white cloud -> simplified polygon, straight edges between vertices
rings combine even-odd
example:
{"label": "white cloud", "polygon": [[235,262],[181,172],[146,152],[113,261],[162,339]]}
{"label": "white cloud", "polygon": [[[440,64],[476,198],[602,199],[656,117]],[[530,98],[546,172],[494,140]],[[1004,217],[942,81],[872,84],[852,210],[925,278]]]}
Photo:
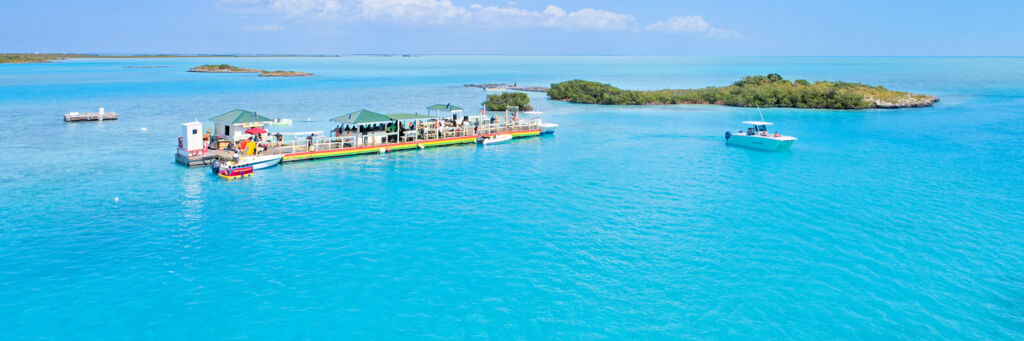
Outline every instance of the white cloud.
{"label": "white cloud", "polygon": [[450,0],[360,0],[362,16],[369,19],[387,19],[403,23],[430,23],[434,24],[475,22],[484,23],[490,26],[510,26],[529,27],[533,26],[588,30],[626,30],[635,23],[634,16],[606,11],[586,8],[571,12],[567,12],[557,6],[549,5],[541,12],[518,8],[512,1],[506,6],[486,6],[474,4],[467,7],[454,5]]}
{"label": "white cloud", "polygon": [[339,0],[271,0],[268,6],[271,10],[278,11],[288,16],[296,17],[301,16],[330,16],[336,13],[343,7]]}
{"label": "white cloud", "polygon": [[218,5],[231,11],[247,15],[256,14],[282,16],[288,18],[316,18],[320,19],[332,17],[343,10],[344,6],[342,0],[219,0]]}
{"label": "white cloud", "polygon": [[654,31],[675,32],[685,32],[690,33],[707,31],[711,26],[699,16],[692,16],[680,17],[676,16],[664,21],[661,21],[644,26],[646,30]]}
{"label": "white cloud", "polygon": [[565,13],[565,11],[555,6],[548,6],[543,12],[550,27],[558,27],[574,29],[605,30],[625,30],[633,26],[635,19],[632,15],[617,13],[589,8],[584,8],[573,12]]}
{"label": "white cloud", "polygon": [[389,19],[414,23],[444,23],[462,19],[468,12],[466,8],[454,5],[448,0],[361,0],[361,13],[364,18],[371,19]]}
{"label": "white cloud", "polygon": [[645,30],[651,31],[675,33],[703,33],[705,36],[715,38],[735,38],[740,36],[737,32],[725,29],[714,27],[709,24],[700,16],[676,16],[664,21],[660,21],[644,26]]}
{"label": "white cloud", "polygon": [[[456,5],[450,0],[218,0],[220,6],[241,14],[250,15],[254,14],[297,19],[344,20],[363,20],[394,23],[408,25],[477,24],[489,27],[555,28],[569,30],[616,31],[635,30],[639,28],[633,15],[590,8],[582,8],[571,12],[554,5],[549,5],[540,11],[520,8],[515,2],[494,6],[475,4],[464,6]],[[701,34],[715,38],[732,38],[741,36],[733,31],[712,26],[699,16],[677,16],[664,21],[652,23],[642,28],[648,31]],[[247,30],[280,30],[280,25],[250,26]]]}
{"label": "white cloud", "polygon": [[708,37],[717,38],[739,38],[743,36],[737,32],[730,30],[711,27],[706,34]]}

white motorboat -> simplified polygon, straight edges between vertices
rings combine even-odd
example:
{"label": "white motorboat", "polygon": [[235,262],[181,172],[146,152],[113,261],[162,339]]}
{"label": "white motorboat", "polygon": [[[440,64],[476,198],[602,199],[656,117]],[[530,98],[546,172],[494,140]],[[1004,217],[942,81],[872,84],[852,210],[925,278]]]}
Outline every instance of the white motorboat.
{"label": "white motorboat", "polygon": [[239,164],[242,165],[249,165],[253,166],[253,169],[256,170],[267,168],[274,166],[280,163],[284,155],[279,154],[277,155],[267,155],[245,156],[241,158]]}
{"label": "white motorboat", "polygon": [[252,166],[253,170],[265,169],[276,165],[280,163],[284,155],[279,154],[277,155],[266,155],[244,156],[238,158],[238,162],[228,162],[222,163],[215,160],[211,168],[216,175],[222,168],[227,167],[234,168]]}
{"label": "white motorboat", "polygon": [[539,124],[540,130],[540,134],[553,134],[558,126],[557,124],[553,123],[541,123]]}
{"label": "white motorboat", "polygon": [[768,132],[767,127],[774,124],[770,122],[756,121],[745,121],[741,123],[753,125],[745,131],[741,130],[735,131],[726,131],[725,136],[727,144],[759,149],[764,150],[786,150],[798,139],[791,136],[780,135],[777,131],[773,134]]}
{"label": "white motorboat", "polygon": [[487,145],[507,142],[512,140],[512,136],[508,134],[500,134],[481,138],[481,143],[486,146]]}
{"label": "white motorboat", "polygon": [[291,126],[293,121],[291,120],[293,119],[282,118],[278,118],[273,120],[270,124],[273,126]]}
{"label": "white motorboat", "polygon": [[540,119],[540,115],[544,113],[540,111],[525,111],[520,113],[524,115],[531,115],[538,120],[539,124],[540,134],[553,134],[559,125],[552,123],[545,123]]}

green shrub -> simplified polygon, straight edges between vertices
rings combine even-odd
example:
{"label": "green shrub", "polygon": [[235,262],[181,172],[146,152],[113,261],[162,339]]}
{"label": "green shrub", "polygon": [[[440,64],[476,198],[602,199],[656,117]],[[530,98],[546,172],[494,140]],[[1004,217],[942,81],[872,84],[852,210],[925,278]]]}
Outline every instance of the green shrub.
{"label": "green shrub", "polygon": [[507,106],[518,106],[522,110],[528,111],[533,109],[530,103],[530,99],[527,94],[519,92],[504,92],[500,94],[492,94],[488,95],[486,101],[482,103],[487,110],[492,111],[502,111],[506,110]]}

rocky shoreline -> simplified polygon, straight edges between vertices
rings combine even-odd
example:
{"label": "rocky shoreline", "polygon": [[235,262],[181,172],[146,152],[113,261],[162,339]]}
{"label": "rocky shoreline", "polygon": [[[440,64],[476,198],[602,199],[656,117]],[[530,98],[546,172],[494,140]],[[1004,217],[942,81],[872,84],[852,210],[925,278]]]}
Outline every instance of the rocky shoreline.
{"label": "rocky shoreline", "polygon": [[875,98],[869,95],[865,97],[865,101],[872,102],[875,104],[876,108],[885,109],[913,108],[930,107],[940,100],[938,97],[930,95],[914,94],[907,94],[906,96],[895,99],[895,101]]}
{"label": "rocky shoreline", "polygon": [[258,76],[265,77],[300,77],[311,76],[314,74],[305,72],[293,71],[262,71]]}
{"label": "rocky shoreline", "polygon": [[188,72],[213,73],[257,73],[263,77],[298,77],[311,76],[314,74],[297,71],[284,71],[280,70],[270,71],[258,69],[241,68],[225,64],[221,64],[217,65],[203,65],[194,67],[188,70]]}
{"label": "rocky shoreline", "polygon": [[534,92],[546,92],[550,89],[548,87],[536,86],[519,86],[516,84],[488,83],[483,84],[464,84],[464,87],[469,87],[482,88],[486,90],[512,90]]}

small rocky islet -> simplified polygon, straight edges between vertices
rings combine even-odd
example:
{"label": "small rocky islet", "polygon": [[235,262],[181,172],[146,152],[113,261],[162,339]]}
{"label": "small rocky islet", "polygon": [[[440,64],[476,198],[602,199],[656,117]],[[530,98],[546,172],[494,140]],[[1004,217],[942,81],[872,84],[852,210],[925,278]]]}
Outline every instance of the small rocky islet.
{"label": "small rocky islet", "polygon": [[212,64],[210,65],[203,65],[194,67],[188,70],[188,72],[215,73],[259,73],[259,76],[268,77],[296,77],[311,76],[314,74],[297,71],[285,71],[279,70],[271,71],[259,69],[241,68],[226,64]]}

